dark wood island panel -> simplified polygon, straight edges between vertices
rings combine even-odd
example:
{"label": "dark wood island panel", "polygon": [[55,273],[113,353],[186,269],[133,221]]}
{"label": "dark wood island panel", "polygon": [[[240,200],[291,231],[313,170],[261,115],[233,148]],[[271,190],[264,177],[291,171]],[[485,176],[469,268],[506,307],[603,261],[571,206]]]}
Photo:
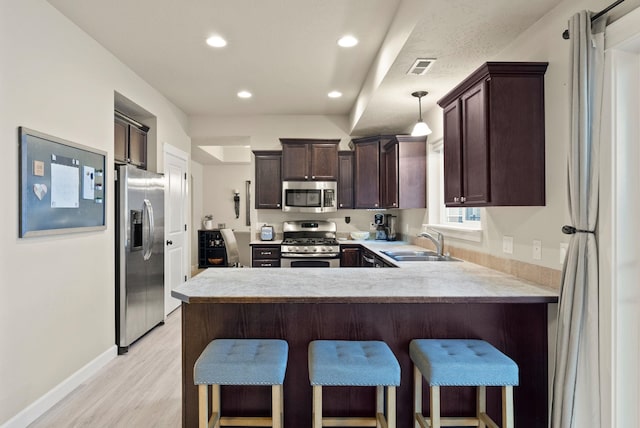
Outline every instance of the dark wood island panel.
{"label": "dark wood island panel", "polygon": [[[409,341],[415,338],[476,338],[486,340],[515,360],[520,369],[520,385],[514,389],[515,421],[519,428],[535,428],[547,425],[547,302],[499,303],[195,303],[182,304],[183,353],[182,357],[183,427],[197,427],[197,389],[193,384],[193,364],[208,342],[215,338],[280,338],[288,341],[290,349],[284,388],[285,428],[302,428],[311,426],[312,389],[308,381],[307,350],[309,342],[316,339],[383,340],[390,346],[400,363],[402,371],[401,385],[397,392],[398,428],[412,427],[412,368],[408,353]],[[325,392],[324,402],[325,414],[355,415],[373,415],[375,406],[374,388],[344,388],[334,387]],[[268,414],[270,407],[270,388],[252,387],[222,387],[222,411],[228,415],[239,413],[247,415]],[[456,416],[475,413],[475,391],[472,387],[442,389],[442,415]],[[488,388],[488,413],[501,424],[499,388]],[[428,390],[424,390],[424,408],[428,409]]]}

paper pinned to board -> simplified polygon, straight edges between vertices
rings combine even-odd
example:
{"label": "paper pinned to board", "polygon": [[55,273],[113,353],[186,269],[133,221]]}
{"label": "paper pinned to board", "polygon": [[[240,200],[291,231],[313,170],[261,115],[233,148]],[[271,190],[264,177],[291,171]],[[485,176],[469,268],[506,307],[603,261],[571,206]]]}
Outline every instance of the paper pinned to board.
{"label": "paper pinned to board", "polygon": [[83,182],[83,199],[91,200],[94,199],[95,191],[95,168],[88,166],[83,166],[82,172]]}
{"label": "paper pinned to board", "polygon": [[51,208],[79,208],[79,168],[53,163],[51,165]]}

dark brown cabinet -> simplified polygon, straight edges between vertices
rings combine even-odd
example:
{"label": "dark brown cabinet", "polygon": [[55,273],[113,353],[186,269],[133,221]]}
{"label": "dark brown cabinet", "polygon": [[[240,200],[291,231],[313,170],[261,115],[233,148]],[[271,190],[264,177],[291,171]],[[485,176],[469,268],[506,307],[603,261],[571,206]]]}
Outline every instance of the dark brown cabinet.
{"label": "dark brown cabinet", "polygon": [[445,205],[450,206],[539,206],[545,204],[545,146],[544,101],[544,76],[548,63],[487,62],[437,103],[444,109],[444,179]]}
{"label": "dark brown cabinet", "polygon": [[265,245],[259,244],[252,246],[252,267],[279,268],[280,266],[280,246],[275,244]]}
{"label": "dark brown cabinet", "polygon": [[350,142],[354,152],[354,208],[359,209],[378,208],[382,208],[381,195],[380,172],[380,148],[381,142],[385,143],[390,139],[377,136],[354,139]]}
{"label": "dark brown cabinet", "polygon": [[282,179],[296,181],[336,181],[338,178],[338,147],[340,140],[296,139],[280,139],[283,147],[282,156]]}
{"label": "dark brown cabinet", "polygon": [[358,244],[357,246],[341,246],[341,254],[340,267],[360,267],[361,253],[361,248]]}
{"label": "dark brown cabinet", "polygon": [[351,209],[354,205],[354,176],[353,171],[354,153],[351,151],[340,151],[338,154],[338,209]]}
{"label": "dark brown cabinet", "polygon": [[361,257],[360,262],[360,267],[386,268],[391,267],[395,267],[395,266],[385,261],[374,253],[366,248],[362,248],[360,253]]}
{"label": "dark brown cabinet", "polygon": [[126,121],[118,117],[114,118],[114,161],[121,163],[129,163],[143,169],[147,168],[147,133],[148,129],[142,129],[133,124]]}
{"label": "dark brown cabinet", "polygon": [[281,169],[282,151],[254,151],[255,163],[255,209],[281,209],[282,195],[282,182]]}
{"label": "dark brown cabinet", "polygon": [[382,152],[383,160],[381,164],[383,169],[382,174],[382,184],[383,208],[426,208],[426,137],[413,137],[405,135],[396,135],[384,147]]}

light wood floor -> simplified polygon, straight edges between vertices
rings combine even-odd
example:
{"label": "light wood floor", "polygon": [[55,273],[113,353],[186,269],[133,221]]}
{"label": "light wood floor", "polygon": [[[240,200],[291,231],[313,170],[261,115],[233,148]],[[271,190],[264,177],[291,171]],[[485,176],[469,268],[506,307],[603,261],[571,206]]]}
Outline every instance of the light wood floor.
{"label": "light wood floor", "polygon": [[74,427],[181,427],[181,313],[179,308],[168,316],[165,325],[157,327],[130,347],[128,353],[114,359],[98,373],[33,423],[29,428]]}

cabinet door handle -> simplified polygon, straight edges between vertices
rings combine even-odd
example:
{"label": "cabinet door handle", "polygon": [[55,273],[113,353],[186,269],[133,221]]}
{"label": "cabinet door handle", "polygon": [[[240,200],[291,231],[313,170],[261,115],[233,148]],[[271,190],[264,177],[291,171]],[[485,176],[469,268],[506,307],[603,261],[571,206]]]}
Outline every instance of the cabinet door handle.
{"label": "cabinet door handle", "polygon": [[263,262],[262,267],[270,267],[273,265],[270,263],[264,263]]}
{"label": "cabinet door handle", "polygon": [[459,197],[455,197],[454,196],[453,201],[457,203],[458,201],[459,203],[460,199]]}
{"label": "cabinet door handle", "polygon": [[378,203],[374,203],[374,207],[378,207]]}
{"label": "cabinet door handle", "polygon": [[260,253],[263,255],[270,255],[273,253],[270,251],[264,251]]}
{"label": "cabinet door handle", "polygon": [[170,240],[167,240],[166,243],[166,245],[171,245],[174,243]]}
{"label": "cabinet door handle", "polygon": [[277,202],[276,207],[280,208],[281,204],[279,202],[278,204]]}
{"label": "cabinet door handle", "polygon": [[339,205],[342,209],[343,205],[341,202]]}
{"label": "cabinet door handle", "polygon": [[369,258],[363,255],[364,256],[362,256],[365,261],[366,262],[370,264],[376,265],[375,264],[375,259],[371,258]]}
{"label": "cabinet door handle", "polygon": [[307,174],[306,176],[305,174],[304,179],[307,180],[308,178]]}
{"label": "cabinet door handle", "polygon": [[460,202],[463,203],[467,200],[466,199],[463,195],[461,198],[460,196]]}
{"label": "cabinet door handle", "polygon": [[311,178],[315,180],[316,176],[315,178],[314,174]]}

